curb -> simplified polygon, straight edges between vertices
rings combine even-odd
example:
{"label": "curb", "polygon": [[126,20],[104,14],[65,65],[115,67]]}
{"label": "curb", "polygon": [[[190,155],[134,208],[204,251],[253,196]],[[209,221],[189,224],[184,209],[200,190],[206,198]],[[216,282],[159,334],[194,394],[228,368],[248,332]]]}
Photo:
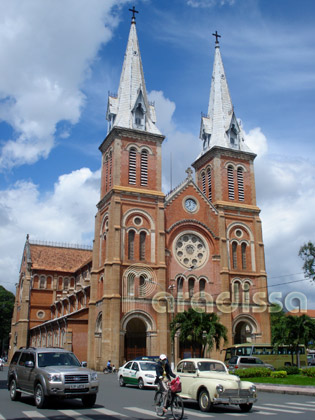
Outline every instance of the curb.
{"label": "curb", "polygon": [[257,390],[258,391],[274,393],[288,394],[299,395],[315,396],[315,387],[313,386],[305,386],[285,385],[267,384],[255,383]]}

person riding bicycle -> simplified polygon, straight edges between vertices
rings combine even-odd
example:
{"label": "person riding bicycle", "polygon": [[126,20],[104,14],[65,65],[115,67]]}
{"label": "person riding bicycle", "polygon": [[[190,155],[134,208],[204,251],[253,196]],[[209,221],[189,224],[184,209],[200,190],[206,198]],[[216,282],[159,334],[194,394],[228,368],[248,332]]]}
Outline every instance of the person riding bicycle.
{"label": "person riding bicycle", "polygon": [[155,384],[159,384],[158,385],[159,390],[163,393],[163,412],[165,413],[167,412],[168,390],[169,392],[168,383],[171,379],[172,378],[170,377],[175,378],[176,376],[172,371],[169,363],[165,354],[161,354],[159,357],[159,361],[157,362],[156,371],[156,375]]}

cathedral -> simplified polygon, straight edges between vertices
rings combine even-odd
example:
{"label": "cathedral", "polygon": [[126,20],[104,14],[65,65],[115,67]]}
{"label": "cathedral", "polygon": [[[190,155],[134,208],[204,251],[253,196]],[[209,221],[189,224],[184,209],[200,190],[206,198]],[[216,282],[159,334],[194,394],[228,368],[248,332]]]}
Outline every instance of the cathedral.
{"label": "cathedral", "polygon": [[[171,341],[169,324],[176,314],[192,308],[197,311],[215,312],[228,330],[228,345],[246,342],[270,343],[270,315],[267,309],[267,283],[260,211],[256,204],[254,165],[255,155],[246,144],[241,124],[234,112],[220,50],[219,35],[215,32],[214,62],[207,114],[201,116],[199,154],[183,176],[183,181],[166,195],[162,190],[162,151],[164,136],[159,130],[154,107],[148,100],[136,28],[136,21],[133,15],[117,95],[109,95],[107,109],[108,133],[99,148],[102,158],[100,197],[97,207],[93,248],[34,241],[27,235],[22,258],[13,316],[10,343],[10,356],[19,346],[55,346],[72,350],[80,360],[87,360],[90,367],[101,371],[109,358],[116,366],[137,356],[167,354],[175,362],[192,353],[190,341],[180,342],[177,336]],[[222,358],[221,352],[211,351],[211,357]]]}

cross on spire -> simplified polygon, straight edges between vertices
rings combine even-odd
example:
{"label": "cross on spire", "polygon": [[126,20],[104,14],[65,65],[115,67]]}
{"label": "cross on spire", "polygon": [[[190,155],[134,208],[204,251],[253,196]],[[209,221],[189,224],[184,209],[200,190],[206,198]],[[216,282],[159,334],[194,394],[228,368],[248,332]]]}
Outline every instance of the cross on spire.
{"label": "cross on spire", "polygon": [[219,35],[217,31],[216,32],[212,34],[212,35],[216,37],[216,39],[215,43],[218,44],[219,44],[218,38],[222,37],[220,36],[222,35]]}
{"label": "cross on spire", "polygon": [[135,13],[139,13],[139,11],[136,11],[135,7],[134,5],[132,9],[129,9],[129,12],[130,10],[133,14],[132,18],[132,22],[135,22]]}

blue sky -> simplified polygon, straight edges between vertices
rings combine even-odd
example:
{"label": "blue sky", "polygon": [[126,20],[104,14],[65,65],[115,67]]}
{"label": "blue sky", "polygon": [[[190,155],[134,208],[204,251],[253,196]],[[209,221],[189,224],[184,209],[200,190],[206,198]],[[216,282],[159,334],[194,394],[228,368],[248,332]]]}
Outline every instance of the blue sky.
{"label": "blue sky", "polygon": [[[112,0],[30,0],[26,2],[1,0],[0,8],[0,284],[14,292],[26,233],[33,239],[92,245],[96,204],[99,200],[100,154],[98,148],[108,132],[105,117],[108,91],[117,92],[120,74],[130,26],[131,15],[128,9],[134,5],[140,13],[136,16],[137,30],[147,89],[151,100],[155,100],[159,130],[167,136],[163,146],[163,191],[167,192],[185,178],[185,170],[200,153],[202,143],[199,139],[200,113],[207,112],[214,52],[214,38],[211,34],[217,30],[222,36],[220,40],[221,52],[236,116],[242,120],[248,144],[258,155],[255,162],[257,199],[261,214],[270,291],[281,291],[284,297],[291,291],[304,292],[308,297],[309,307],[315,308],[315,286],[303,280],[302,261],[297,255],[300,246],[309,240],[315,241],[315,178],[313,129],[315,88],[315,3],[310,0],[161,0],[124,1]],[[172,186],[170,182],[170,156],[172,156]]]}

